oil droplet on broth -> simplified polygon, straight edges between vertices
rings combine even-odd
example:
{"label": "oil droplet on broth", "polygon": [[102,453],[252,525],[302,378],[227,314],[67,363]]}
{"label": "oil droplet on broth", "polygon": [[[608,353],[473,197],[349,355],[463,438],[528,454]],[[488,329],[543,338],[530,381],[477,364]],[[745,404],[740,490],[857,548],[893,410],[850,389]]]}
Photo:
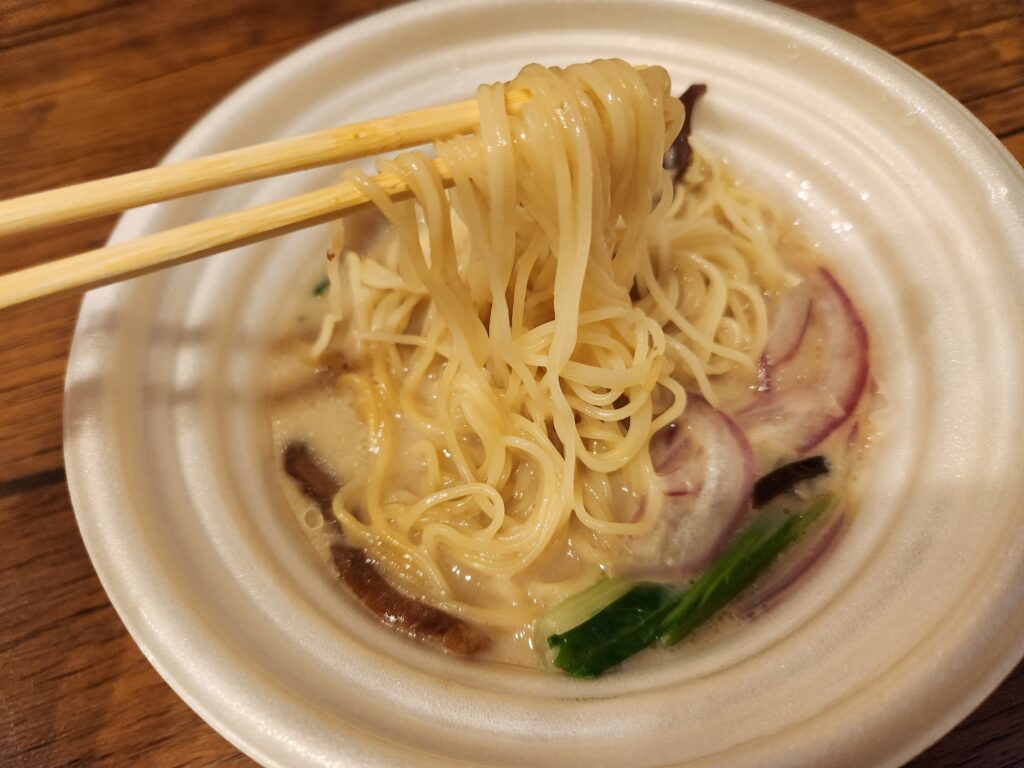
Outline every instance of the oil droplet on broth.
{"label": "oil droplet on broth", "polygon": [[324,524],[323,517],[318,509],[311,507],[305,511],[303,517],[303,523],[306,528],[311,531],[316,531],[322,528]]}

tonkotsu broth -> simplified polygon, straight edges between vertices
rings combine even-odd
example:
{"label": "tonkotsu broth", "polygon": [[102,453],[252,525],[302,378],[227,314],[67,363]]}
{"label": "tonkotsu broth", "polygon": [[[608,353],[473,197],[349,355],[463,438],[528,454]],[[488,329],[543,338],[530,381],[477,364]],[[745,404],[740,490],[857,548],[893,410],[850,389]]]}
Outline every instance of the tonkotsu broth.
{"label": "tonkotsu broth", "polygon": [[[797,494],[826,486],[846,496],[847,453],[866,441],[870,429],[848,426],[870,375],[868,334],[851,300],[789,221],[766,197],[733,179],[730,169],[688,136],[693,104],[705,87],[695,84],[676,100],[665,70],[608,59],[559,69],[528,65],[511,81],[478,88],[479,127],[472,133],[434,142],[435,159],[417,150],[377,161],[382,180],[351,167],[345,177],[386,219],[337,222],[330,231],[327,297],[296,307],[291,361],[277,364],[275,435],[290,479],[311,499],[335,540],[326,548],[342,579],[368,608],[392,625],[458,653],[479,654],[493,635],[490,657],[526,663],[536,619],[609,574],[683,584],[707,570],[746,521],[755,477],[802,456],[827,449],[834,469],[827,482],[803,483]],[[309,386],[308,396],[289,403],[280,386]],[[396,182],[412,195],[396,202],[385,189]],[[510,92],[530,94],[516,110],[507,108]],[[646,587],[640,593],[672,596],[668,590]],[[317,519],[303,500],[302,519]],[[346,393],[311,394],[331,386]]]}
{"label": "tonkotsu broth", "polygon": [[[288,444],[296,440],[305,441],[342,484],[354,477],[366,476],[373,461],[365,419],[351,391],[334,383],[346,364],[336,357],[325,363],[312,363],[309,351],[326,308],[326,301],[311,290],[321,274],[313,271],[304,282],[274,348],[270,370],[270,408],[275,455],[280,456]],[[842,510],[849,518],[856,510],[864,464],[876,431],[870,420],[879,400],[873,380],[870,384],[853,414],[811,453],[827,455],[832,470],[829,475],[777,500],[774,506],[800,507],[821,487],[832,488],[840,498]],[[532,621],[513,632],[491,632],[494,644],[479,657],[493,661],[535,668],[545,667],[543,639],[535,638]],[[330,537],[314,504],[297,489],[278,461],[277,474],[294,517],[307,533],[324,566],[334,571],[329,552]],[[759,381],[750,375],[732,374],[715,380],[719,409],[731,415],[743,409],[755,394]],[[796,226],[790,226],[783,237],[789,266],[806,273],[821,263],[821,258]],[[392,474],[413,476],[423,471],[423,459],[412,447],[419,436],[408,424],[402,424],[401,450],[392,457]],[[541,562],[524,574],[525,579],[556,576],[573,557],[573,542],[566,541],[563,558]],[[393,233],[373,225],[373,218],[362,220],[359,237],[369,251],[386,246]],[[736,622],[732,612],[727,612],[702,631],[698,643],[712,642],[720,633],[730,631]],[[754,454],[758,474],[764,473],[779,460],[771,449]],[[474,599],[473,580],[463,575],[461,599]],[[391,569],[383,567],[383,573],[396,587],[408,591],[407,582],[394,579]],[[805,374],[799,366],[785,369],[785,376],[798,380]],[[537,615],[554,606],[544,603],[538,605]],[[650,653],[627,664],[645,664]],[[429,594],[410,595],[433,604]],[[776,568],[786,568],[785,558]],[[628,503],[629,496],[623,492],[622,499]]]}
{"label": "tonkotsu broth", "polygon": [[[332,536],[326,529],[316,505],[296,488],[295,482],[285,471],[279,458],[287,445],[296,440],[306,442],[342,484],[354,477],[365,476],[374,457],[369,448],[366,423],[351,392],[334,384],[339,369],[312,363],[308,353],[325,309],[325,299],[314,295],[310,287],[304,287],[287,313],[288,322],[273,347],[269,372],[269,400],[276,473],[292,513],[326,567],[335,573],[329,550]],[[531,623],[512,633],[492,632],[492,646],[479,657],[492,661],[536,668],[544,667],[543,657],[536,651]],[[403,436],[398,442],[402,448],[393,458],[393,474],[413,476],[423,471],[422,457],[412,448],[417,437],[415,431],[403,426]],[[463,599],[472,600],[475,592],[472,578],[464,574],[459,584]],[[547,562],[536,565],[535,573],[558,575],[560,562]],[[315,272],[306,282],[312,287],[320,277]],[[572,559],[572,544],[567,544],[564,558]],[[391,581],[397,587],[407,589],[403,582]],[[427,595],[410,595],[421,600]],[[458,574],[458,566],[452,566],[452,572]],[[524,482],[529,483],[528,470]]]}

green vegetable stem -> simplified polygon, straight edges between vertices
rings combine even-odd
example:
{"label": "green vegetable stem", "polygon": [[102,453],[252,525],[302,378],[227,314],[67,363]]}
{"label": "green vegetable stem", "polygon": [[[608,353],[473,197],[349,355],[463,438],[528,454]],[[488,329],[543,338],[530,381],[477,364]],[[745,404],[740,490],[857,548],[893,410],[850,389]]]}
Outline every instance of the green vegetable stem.
{"label": "green vegetable stem", "polygon": [[[571,628],[552,633],[548,638],[548,646],[559,649],[553,663],[574,677],[587,678],[595,677],[657,641],[662,646],[674,645],[694,631],[755,581],[787,548],[798,540],[824,513],[832,501],[831,494],[825,494],[814,501],[806,511],[798,515],[785,512],[780,521],[778,514],[765,513],[757,517],[734,538],[726,550],[703,575],[680,593],[664,585],[644,582],[630,587],[622,580],[606,580],[570,598],[551,612],[557,619],[541,626],[569,626],[573,616],[589,616]],[[627,588],[625,592],[594,613],[594,604]]]}

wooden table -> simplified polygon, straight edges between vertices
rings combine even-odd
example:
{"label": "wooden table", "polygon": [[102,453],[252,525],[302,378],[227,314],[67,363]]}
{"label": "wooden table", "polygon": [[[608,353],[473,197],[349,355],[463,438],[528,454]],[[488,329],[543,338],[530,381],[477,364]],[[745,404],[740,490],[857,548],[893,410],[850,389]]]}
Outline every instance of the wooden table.
{"label": "wooden table", "polygon": [[[76,529],[62,467],[61,429],[62,381],[78,303],[74,298],[12,311],[0,317],[0,699],[0,766],[192,766],[252,764],[185,706],[153,670],[126,633],[97,580]],[[0,0],[0,198],[154,165],[181,133],[228,91],[261,68],[325,30],[390,3],[367,0],[213,0],[142,2],[138,0]],[[1024,157],[1024,0],[786,0],[788,4],[851,31],[888,50],[941,85],[983,121],[1021,161]],[[1024,765],[1024,664],[971,717],[910,765],[920,768],[943,766],[999,767]],[[108,219],[0,242],[0,271],[102,245],[113,223]]]}

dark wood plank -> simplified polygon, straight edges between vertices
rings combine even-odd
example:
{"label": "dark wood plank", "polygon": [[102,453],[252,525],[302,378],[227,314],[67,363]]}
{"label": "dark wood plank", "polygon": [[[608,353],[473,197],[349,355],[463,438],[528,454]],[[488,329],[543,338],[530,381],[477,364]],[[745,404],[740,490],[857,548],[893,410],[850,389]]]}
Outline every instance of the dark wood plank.
{"label": "dark wood plank", "polygon": [[1010,134],[1003,134],[1003,141],[1004,144],[1010,152],[1019,162],[1024,163],[1024,127]]}
{"label": "dark wood plank", "polygon": [[5,314],[0,327],[0,414],[5,414],[0,420],[0,487],[17,478],[61,468],[63,463],[61,450],[63,378],[79,299],[73,296],[32,307],[19,307]]}
{"label": "dark wood plank", "polygon": [[906,768],[1019,768],[1024,764],[1024,663],[1021,663],[995,693],[980,706],[952,732],[908,764]]}
{"label": "dark wood plank", "polygon": [[[1018,84],[988,95],[965,101],[965,106],[976,116],[995,134],[1005,141],[1014,134],[1024,131],[1024,111],[1021,107],[1024,102],[1024,85]],[[1014,153],[1020,158],[1020,152]]]}
{"label": "dark wood plank", "polygon": [[[166,686],[131,641],[103,593],[82,546],[68,501],[61,456],[61,389],[78,299],[64,299],[6,313],[0,321],[0,525],[6,536],[0,551],[0,765],[21,768],[41,766],[208,766],[252,764],[198,719]],[[153,4],[140,0],[0,0],[0,196],[9,196],[152,165],[197,118],[236,85],[283,54],[339,23],[391,3],[372,0],[306,0],[301,3],[268,3],[261,0],[171,0]],[[835,24],[898,55],[953,94],[997,134],[1017,159],[1024,159],[1024,1],[1011,0],[788,0],[785,4]],[[1002,768],[1024,765],[1024,665],[962,725],[910,764],[914,768]],[[112,218],[0,241],[0,271],[99,246],[108,234]]]}
{"label": "dark wood plank", "polygon": [[1021,18],[1021,6],[1018,0],[904,0],[848,2],[833,0],[786,0],[783,4],[838,26],[898,56],[917,49],[951,40],[958,36],[999,21]]}
{"label": "dark wood plank", "polygon": [[928,73],[957,99],[963,102],[1005,92],[1024,81],[1024,14],[958,33],[949,39],[906,52],[899,57],[915,68]]}
{"label": "dark wood plank", "polygon": [[124,630],[89,563],[75,525],[62,472],[53,482],[0,494],[0,519],[4,520],[5,543],[0,552],[0,604],[3,608],[0,638],[0,764],[8,768],[35,768],[43,766],[184,765],[251,765],[207,726],[164,684]]}

